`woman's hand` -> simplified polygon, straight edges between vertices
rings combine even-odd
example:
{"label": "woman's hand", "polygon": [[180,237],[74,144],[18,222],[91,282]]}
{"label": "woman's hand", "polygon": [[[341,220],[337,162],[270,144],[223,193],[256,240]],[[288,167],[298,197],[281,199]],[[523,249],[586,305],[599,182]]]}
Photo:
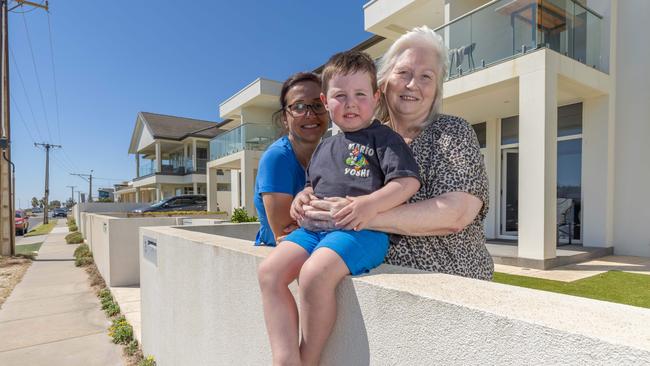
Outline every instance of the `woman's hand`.
{"label": "woman's hand", "polygon": [[369,195],[354,197],[345,197],[352,202],[350,202],[331,217],[336,221],[336,226],[342,229],[359,231],[364,229],[367,225],[378,213],[377,207],[375,203]]}
{"label": "woman's hand", "polygon": [[312,187],[307,187],[304,189],[295,196],[292,202],[290,210],[290,216],[296,221],[301,221],[304,217],[304,211],[303,206],[310,203],[313,200],[317,200],[317,197],[313,194],[314,192]]}

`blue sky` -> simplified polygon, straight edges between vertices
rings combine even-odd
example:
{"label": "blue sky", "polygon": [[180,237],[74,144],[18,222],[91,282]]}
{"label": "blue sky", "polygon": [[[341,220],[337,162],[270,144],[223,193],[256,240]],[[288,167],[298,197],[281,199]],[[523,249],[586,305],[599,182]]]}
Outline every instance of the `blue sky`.
{"label": "blue sky", "polygon": [[63,149],[50,150],[50,200],[66,200],[70,195],[69,184],[87,192],[89,183],[68,173],[87,173],[94,169],[93,196],[99,186],[105,187],[135,177],[135,160],[127,151],[137,112],[144,111],[218,121],[218,105],[259,76],[281,81],[294,72],[312,69],[324,63],[331,54],[351,47],[370,37],[363,29],[363,0],[330,0],[326,2],[278,0],[270,1],[138,1],[50,0],[50,19],[54,65],[53,72],[47,14],[41,9],[21,14],[19,8],[9,15],[10,48],[14,56],[10,63],[13,160],[16,165],[17,204],[28,207],[32,196],[43,196],[45,154],[43,149],[36,149],[32,143],[43,141],[63,145]]}

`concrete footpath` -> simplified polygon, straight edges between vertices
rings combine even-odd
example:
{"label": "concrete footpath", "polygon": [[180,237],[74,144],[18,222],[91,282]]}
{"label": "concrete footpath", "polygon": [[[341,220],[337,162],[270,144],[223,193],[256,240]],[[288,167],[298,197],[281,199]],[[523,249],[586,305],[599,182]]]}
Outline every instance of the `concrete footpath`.
{"label": "concrete footpath", "polygon": [[68,231],[64,220],[59,220],[58,224],[46,238],[36,259],[0,310],[0,366],[25,365],[69,366],[78,365],[90,366],[95,365],[108,366],[125,364],[121,356],[121,347],[112,343],[108,335],[107,329],[110,323],[102,310],[98,299],[89,285],[87,273],[74,265],[73,252],[77,245],[66,245],[64,238]]}

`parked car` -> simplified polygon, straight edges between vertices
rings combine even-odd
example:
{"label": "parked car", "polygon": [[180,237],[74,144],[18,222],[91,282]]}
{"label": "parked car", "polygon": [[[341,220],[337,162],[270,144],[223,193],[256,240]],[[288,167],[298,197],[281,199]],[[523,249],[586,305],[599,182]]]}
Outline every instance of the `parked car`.
{"label": "parked car", "polygon": [[52,217],[67,217],[67,210],[64,208],[54,208],[53,210]]}
{"label": "parked car", "polygon": [[20,210],[16,210],[15,213],[15,229],[17,234],[23,235],[28,231],[29,227],[29,221],[27,216],[24,212]]}
{"label": "parked car", "polygon": [[36,214],[37,213],[43,213],[43,209],[39,207],[36,207],[32,208],[32,213]]}
{"label": "parked car", "polygon": [[207,211],[207,195],[181,195],[168,198],[160,201],[148,207],[134,210],[135,213],[155,212],[174,211]]}

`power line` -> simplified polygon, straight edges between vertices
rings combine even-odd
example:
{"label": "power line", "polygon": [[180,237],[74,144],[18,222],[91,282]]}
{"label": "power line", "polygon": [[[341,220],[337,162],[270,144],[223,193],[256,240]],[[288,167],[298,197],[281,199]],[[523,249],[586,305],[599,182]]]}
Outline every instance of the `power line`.
{"label": "power line", "polygon": [[18,107],[18,106],[14,99],[10,95],[10,98],[13,103],[14,109],[18,112],[19,118],[23,125],[27,131],[29,135],[32,142],[33,144],[36,141],[33,136],[30,129],[28,127],[24,120],[22,113]]}
{"label": "power line", "polygon": [[43,94],[37,67],[36,63],[30,35],[26,20],[26,17],[22,14],[23,23],[24,25],[30,51],[33,66],[35,74],[40,97],[47,129],[50,140],[53,140],[49,126],[49,120],[47,116],[47,113]]}
{"label": "power line", "polygon": [[16,71],[26,99],[26,102],[28,106],[38,135],[40,140],[44,140],[38,126],[37,119],[35,116],[31,102],[25,86],[23,78],[17,63],[14,55],[12,47],[9,48],[12,60],[14,64],[14,68]]}

